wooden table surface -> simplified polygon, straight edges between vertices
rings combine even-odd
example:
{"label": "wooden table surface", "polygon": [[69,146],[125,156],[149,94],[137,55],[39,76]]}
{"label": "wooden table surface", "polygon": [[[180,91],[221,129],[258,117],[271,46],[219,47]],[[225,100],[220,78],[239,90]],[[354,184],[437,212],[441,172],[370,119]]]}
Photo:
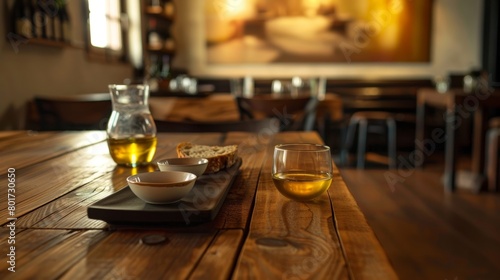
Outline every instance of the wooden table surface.
{"label": "wooden table surface", "polygon": [[[202,97],[160,97],[156,96],[149,99],[150,110],[155,119],[175,121],[196,121],[203,122],[208,120],[213,122],[222,121],[230,121],[239,120],[240,116],[235,99],[231,94],[213,94]],[[317,109],[317,116],[322,119],[327,118],[335,121],[341,119],[343,115],[342,108],[342,101],[340,97],[334,94],[330,93],[325,95],[324,99],[319,101]]]}
{"label": "wooden table surface", "polygon": [[[175,145],[181,141],[212,145],[238,144],[242,166],[219,213],[213,221],[195,225],[166,225],[151,227],[112,228],[102,221],[87,218],[87,207],[124,187],[126,177],[134,173],[156,170],[154,165],[138,168],[117,167],[109,156],[104,131],[73,132],[0,132],[1,179],[0,198],[0,218],[2,225],[0,232],[1,256],[0,279],[173,279],[249,279],[397,279],[396,275],[384,252],[337,170],[334,170],[334,179],[331,188],[319,198],[308,203],[292,201],[280,195],[273,185],[271,177],[272,152],[275,144],[289,142],[322,143],[316,132],[289,132],[267,137],[245,133],[171,134],[158,134],[158,148],[154,160],[175,156]],[[166,241],[150,246],[140,240],[161,236]],[[15,181],[6,181],[14,176]]]}

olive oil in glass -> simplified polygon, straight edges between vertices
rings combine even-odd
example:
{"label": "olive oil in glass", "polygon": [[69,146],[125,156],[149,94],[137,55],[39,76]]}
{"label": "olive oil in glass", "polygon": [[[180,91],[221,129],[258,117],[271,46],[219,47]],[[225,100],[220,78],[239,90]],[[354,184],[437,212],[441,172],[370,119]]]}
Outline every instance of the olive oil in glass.
{"label": "olive oil in glass", "polygon": [[134,166],[143,165],[151,162],[154,156],[156,151],[157,139],[156,137],[142,137],[138,138],[132,137],[131,138],[117,139],[109,138],[107,139],[109,151],[111,156],[116,163],[120,165],[127,165]]}
{"label": "olive oil in glass", "polygon": [[282,195],[293,200],[302,201],[306,201],[311,200],[321,195],[330,187],[332,180],[332,162],[330,148],[327,146],[316,144],[281,144],[274,147],[272,178],[275,186]]}
{"label": "olive oil in glass", "polygon": [[327,173],[316,173],[294,172],[285,172],[283,173],[279,173],[273,174],[273,181],[278,191],[286,197],[295,200],[303,201],[304,200],[310,200],[320,195],[329,188],[332,180],[331,174]]}
{"label": "olive oil in glass", "polygon": [[134,167],[149,164],[155,155],[157,143],[156,132],[156,127],[148,105],[149,87],[146,85],[109,85],[113,108],[107,127],[107,139],[109,151],[112,158],[117,164]]}

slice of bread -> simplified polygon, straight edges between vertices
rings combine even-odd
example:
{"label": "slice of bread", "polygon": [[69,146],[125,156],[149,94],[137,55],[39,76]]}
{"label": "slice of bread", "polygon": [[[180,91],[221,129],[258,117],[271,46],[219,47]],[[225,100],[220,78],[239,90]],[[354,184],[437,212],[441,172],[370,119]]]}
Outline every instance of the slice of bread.
{"label": "slice of bread", "polygon": [[177,145],[176,150],[178,157],[183,158],[187,157],[196,158],[204,158],[208,159],[208,165],[204,174],[214,173],[219,171],[225,168],[229,168],[235,163],[237,158],[236,156],[238,145],[218,146],[199,145],[186,142],[182,142]]}

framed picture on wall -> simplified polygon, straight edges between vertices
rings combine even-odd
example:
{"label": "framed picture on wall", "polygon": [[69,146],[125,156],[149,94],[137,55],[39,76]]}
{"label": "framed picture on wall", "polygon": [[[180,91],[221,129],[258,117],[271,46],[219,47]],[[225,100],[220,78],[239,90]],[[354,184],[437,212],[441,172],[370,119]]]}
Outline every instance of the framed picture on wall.
{"label": "framed picture on wall", "polygon": [[207,63],[212,64],[254,64],[277,63],[349,63],[386,62],[393,63],[430,62],[430,55],[432,0],[272,0],[206,0],[205,5],[205,24]]}

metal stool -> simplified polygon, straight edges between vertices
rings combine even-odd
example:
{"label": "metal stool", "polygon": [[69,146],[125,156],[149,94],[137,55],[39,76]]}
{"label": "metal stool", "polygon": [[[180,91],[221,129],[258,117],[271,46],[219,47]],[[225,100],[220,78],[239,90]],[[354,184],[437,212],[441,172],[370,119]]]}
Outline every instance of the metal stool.
{"label": "metal stool", "polygon": [[497,117],[490,120],[489,124],[489,128],[486,135],[485,156],[485,171],[487,179],[488,189],[491,191],[499,191],[500,176],[499,169],[499,154],[500,130],[500,117]]}
{"label": "metal stool", "polygon": [[396,168],[396,123],[395,118],[392,113],[373,111],[363,111],[354,113],[351,117],[347,130],[346,140],[341,158],[343,162],[347,163],[347,159],[348,151],[354,140],[356,129],[359,126],[358,135],[357,162],[357,168],[365,168],[365,159],[367,135],[369,133],[383,133],[386,128],[387,134],[389,165],[388,163],[389,168]]}

